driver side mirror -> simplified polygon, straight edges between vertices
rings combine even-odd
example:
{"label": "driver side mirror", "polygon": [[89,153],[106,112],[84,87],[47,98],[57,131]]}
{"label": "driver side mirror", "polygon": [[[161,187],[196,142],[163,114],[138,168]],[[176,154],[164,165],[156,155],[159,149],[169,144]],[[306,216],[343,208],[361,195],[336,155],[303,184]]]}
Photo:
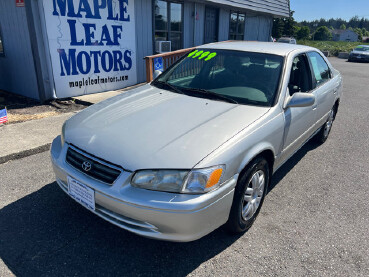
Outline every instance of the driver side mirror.
{"label": "driver side mirror", "polygon": [[315,102],[315,97],[314,95],[310,93],[306,93],[296,92],[290,97],[285,107],[285,109],[295,107],[305,107],[312,106]]}

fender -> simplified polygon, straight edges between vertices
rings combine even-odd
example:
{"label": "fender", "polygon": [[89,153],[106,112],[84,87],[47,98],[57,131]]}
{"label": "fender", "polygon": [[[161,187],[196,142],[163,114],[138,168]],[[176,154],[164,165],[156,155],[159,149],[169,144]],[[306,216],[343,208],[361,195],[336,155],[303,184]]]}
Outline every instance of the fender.
{"label": "fender", "polygon": [[241,172],[253,159],[264,151],[271,151],[273,154],[273,159],[275,159],[275,150],[271,143],[265,142],[260,142],[248,151],[247,153],[240,164],[238,170],[238,172]]}

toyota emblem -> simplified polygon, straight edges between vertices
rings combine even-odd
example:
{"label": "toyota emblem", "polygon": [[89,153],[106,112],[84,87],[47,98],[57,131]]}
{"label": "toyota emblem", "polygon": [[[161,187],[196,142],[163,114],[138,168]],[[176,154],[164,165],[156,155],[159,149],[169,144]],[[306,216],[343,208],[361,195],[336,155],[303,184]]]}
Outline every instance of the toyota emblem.
{"label": "toyota emblem", "polygon": [[85,160],[82,164],[82,169],[87,172],[91,170],[92,166],[92,164],[90,162],[86,161]]}

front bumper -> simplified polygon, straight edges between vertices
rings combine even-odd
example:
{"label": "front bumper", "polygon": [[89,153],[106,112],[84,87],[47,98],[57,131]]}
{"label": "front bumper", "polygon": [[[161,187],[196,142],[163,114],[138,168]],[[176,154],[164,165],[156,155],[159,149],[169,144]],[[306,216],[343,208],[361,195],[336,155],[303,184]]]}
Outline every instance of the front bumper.
{"label": "front bumper", "polygon": [[95,191],[95,202],[96,206],[93,212],[104,219],[124,229],[145,237],[173,241],[192,241],[202,237],[224,224],[228,219],[233,199],[234,190],[238,175],[225,182],[219,189],[208,193],[199,195],[181,194],[152,191],[132,187],[129,183],[132,173],[124,171],[111,186],[96,180],[80,172],[65,162],[65,158],[68,144],[61,145],[60,136],[52,142],[51,153],[51,158],[58,185],[68,194],[67,176],[70,176],[91,188]]}
{"label": "front bumper", "polygon": [[349,58],[350,61],[367,62],[369,62],[369,55],[350,55]]}

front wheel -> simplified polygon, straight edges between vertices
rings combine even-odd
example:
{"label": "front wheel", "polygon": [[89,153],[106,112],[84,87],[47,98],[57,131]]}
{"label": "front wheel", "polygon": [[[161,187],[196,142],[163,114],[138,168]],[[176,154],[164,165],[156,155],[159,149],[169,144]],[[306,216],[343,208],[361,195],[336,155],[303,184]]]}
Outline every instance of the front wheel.
{"label": "front wheel", "polygon": [[323,125],[321,129],[317,134],[315,138],[319,143],[324,143],[327,139],[330,133],[335,117],[335,110],[333,107],[329,114],[328,118],[324,125]]}
{"label": "front wheel", "polygon": [[228,220],[225,227],[232,233],[239,233],[247,231],[251,227],[257,216],[263,203],[269,183],[269,166],[267,161],[263,158],[257,158],[251,162],[244,173],[240,177],[235,189],[234,199]]}

